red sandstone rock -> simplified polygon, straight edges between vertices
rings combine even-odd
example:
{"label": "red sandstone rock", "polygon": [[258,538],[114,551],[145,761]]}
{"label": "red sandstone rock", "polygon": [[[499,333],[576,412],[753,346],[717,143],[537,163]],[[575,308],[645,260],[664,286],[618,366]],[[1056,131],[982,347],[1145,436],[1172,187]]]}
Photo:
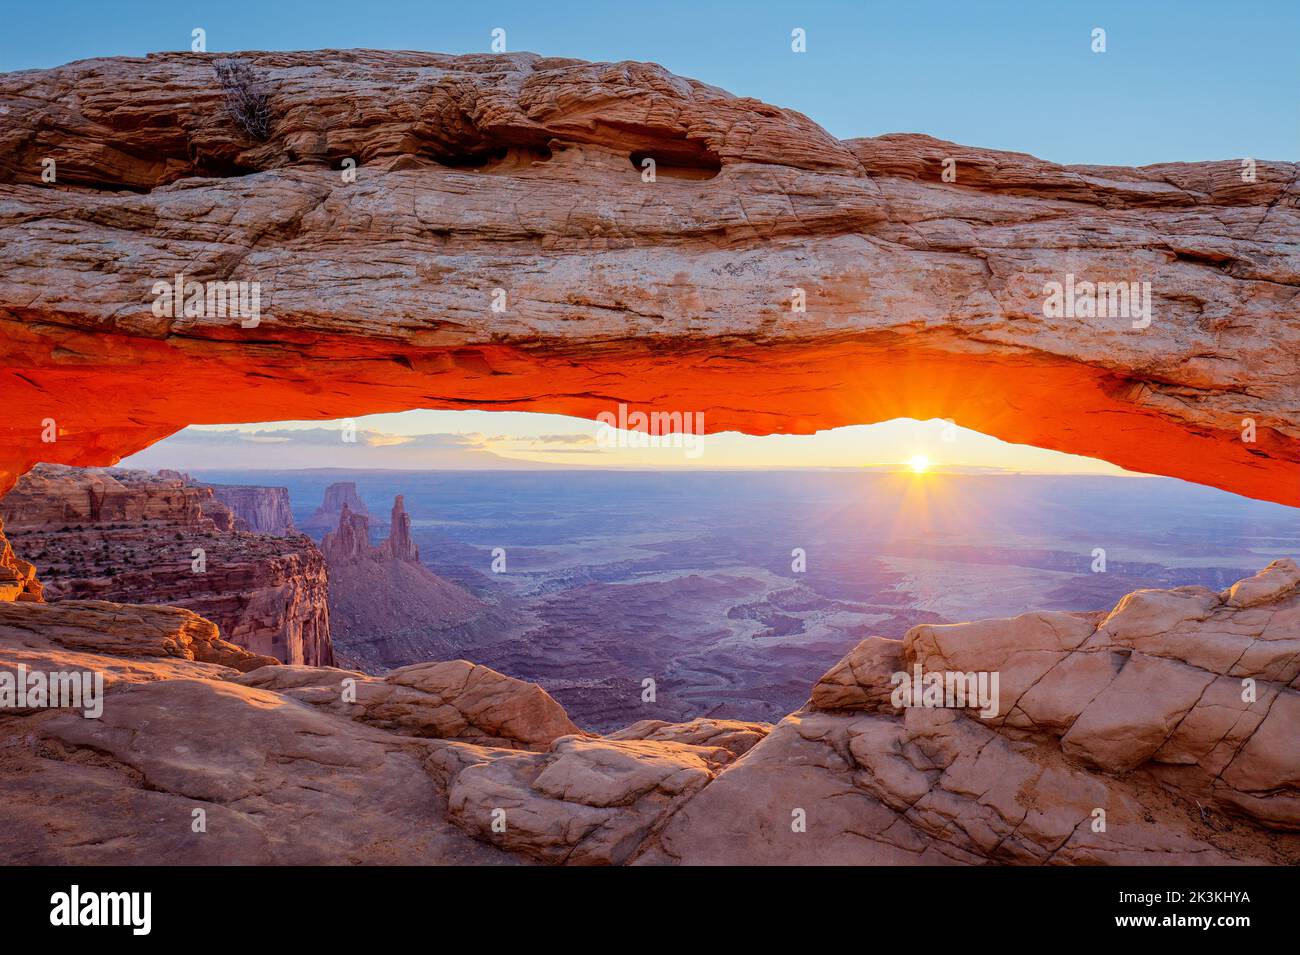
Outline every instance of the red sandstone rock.
{"label": "red sandstone rock", "polygon": [[460,740],[490,746],[545,751],[558,737],[581,733],[559,704],[538,685],[507,677],[488,668],[460,660],[416,664],[396,669],[381,679],[356,672],[308,667],[268,667],[249,673],[239,681],[246,685],[273,690],[366,723],[413,736]]}
{"label": "red sandstone rock", "polygon": [[331,530],[338,527],[341,515],[345,508],[352,514],[369,518],[369,512],[359,497],[355,482],[339,482],[330,485],[326,488],[323,502],[304,523],[304,529],[320,529]]}
{"label": "red sandstone rock", "polygon": [[34,565],[17,557],[4,534],[4,523],[0,518],[0,602],[13,601],[28,601],[39,602],[43,601],[43,587],[36,577],[36,569]]}
{"label": "red sandstone rock", "polygon": [[11,533],[30,529],[55,530],[72,525],[93,525],[163,523],[207,532],[216,528],[205,516],[204,509],[212,500],[212,490],[188,482],[188,478],[175,472],[156,476],[146,471],[119,469],[82,469],[52,465],[35,469],[26,475],[21,485],[0,498],[0,512],[4,513]]}
{"label": "red sandstone rock", "polygon": [[670,724],[660,720],[641,720],[623,729],[605,736],[608,740],[639,740],[664,741],[724,749],[737,758],[743,755],[772,730],[772,724],[708,718],[697,718],[686,723]]}
{"label": "red sandstone rock", "polygon": [[354,514],[348,504],[344,503],[341,508],[337,530],[322,537],[321,551],[329,562],[339,564],[373,558],[376,550],[369,544],[369,517],[362,514]]}
{"label": "red sandstone rock", "polygon": [[[159,603],[188,608],[215,621],[228,641],[285,663],[332,664],[325,559],[306,537],[287,538],[233,532],[234,515],[213,496],[213,489],[174,472],[165,478],[144,471],[81,469],[44,465],[27,474],[0,504],[19,550],[31,556],[50,599],[91,598],[133,603]],[[196,548],[203,550],[203,572],[194,571]]]}
{"label": "red sandstone rock", "polygon": [[899,715],[890,700],[896,672],[998,672],[1002,705],[996,716],[972,721],[1012,740],[1037,742],[1081,765],[1117,774],[1139,770],[1218,810],[1247,815],[1261,825],[1300,831],[1300,748],[1293,743],[1300,726],[1300,569],[1290,559],[1276,561],[1259,574],[1220,594],[1198,587],[1139,591],[1125,597],[1100,623],[1076,614],[1037,611],[1013,619],[912,627],[901,642],[869,637],[815,685],[811,704],[822,709]]}
{"label": "red sandstone rock", "polygon": [[396,495],[391,513],[390,534],[383,546],[388,556],[395,560],[419,563],[419,552],[411,538],[411,519],[404,509],[404,499],[402,495]]}
{"label": "red sandstone rock", "polygon": [[[913,628],[897,654],[868,640],[822,680],[813,698],[837,709],[802,708],[774,727],[708,719],[675,726],[646,720],[603,739],[581,734],[544,691],[463,661],[412,666],[380,679],[338,669],[269,665],[217,639],[214,625],[184,610],[89,602],[0,604],[0,668],[100,669],[110,676],[101,720],[57,711],[22,710],[0,721],[0,862],[269,863],[435,862],[507,862],[517,858],[567,864],[976,864],[1299,863],[1300,835],[1295,824],[1296,635],[1300,572],[1286,560],[1220,594],[1193,588],[1136,592],[1103,618],[1041,613],[1010,620]],[[937,667],[998,666],[1006,673],[1004,718],[987,721],[957,709],[891,708],[875,690],[899,661]],[[1101,693],[1141,677],[1123,693],[1091,703],[1089,669],[1071,661],[1120,657],[1130,654]],[[1206,692],[1186,706],[1179,695],[1184,681],[1166,666],[1211,675]],[[218,817],[200,839],[189,828],[195,799]],[[1241,679],[1257,679],[1258,703],[1242,704]],[[1150,726],[1173,723],[1167,738],[1152,751]],[[342,696],[345,679],[355,680],[355,703]],[[1128,770],[1129,751],[1151,754]]]}
{"label": "red sandstone rock", "polygon": [[[416,741],[341,718],[281,695],[232,682],[239,672],[217,662],[197,662],[215,651],[217,660],[247,668],[272,663],[216,639],[216,626],[185,610],[93,602],[0,605],[0,671],[15,672],[18,664],[59,673],[93,668],[107,673],[102,716],[94,720],[66,710],[8,710],[0,724],[0,864],[183,864],[395,864],[510,863],[511,857],[471,840],[448,822]],[[198,806],[206,811],[207,830],[195,833],[192,824]]]}
{"label": "red sandstone rock", "polygon": [[[353,513],[349,502],[343,498],[337,529],[324,535],[320,546],[329,571],[329,603],[332,640],[340,659],[349,665],[381,670],[396,663],[438,656],[440,631],[463,624],[487,611],[487,607],[465,589],[430,572],[419,560],[418,550],[410,538],[410,516],[405,512],[402,495],[395,497],[390,536],[375,547],[369,544],[369,516]],[[331,488],[351,488],[332,499],[338,502],[344,494],[355,495],[355,485],[332,485]],[[328,510],[331,500],[328,496],[318,514]]]}
{"label": "red sandstone rock", "polygon": [[668,742],[615,741],[567,736],[557,740],[546,754],[525,754],[449,742],[435,749],[430,760],[430,771],[446,786],[449,817],[461,828],[485,842],[551,864],[623,864],[653,833],[711,782],[731,759],[727,750]]}
{"label": "red sandstone rock", "polygon": [[[94,60],[0,77],[6,123],[0,130],[0,319],[1,487],[38,460],[108,464],[190,423],[329,418],[418,407],[520,409],[594,416],[625,402],[638,410],[704,411],[707,431],[800,432],[898,417],[943,417],[1004,439],[1108,459],[1133,470],[1172,475],[1265,499],[1300,504],[1300,331],[1294,301],[1300,278],[1300,187],[1295,163],[1258,162],[1256,182],[1243,182],[1238,159],[1140,168],[1069,166],[907,134],[839,142],[805,117],[637,63],[597,64],[525,54],[464,56],[368,51],[245,54],[271,95],[272,131],[265,143],[251,140],[227,114],[209,55],[186,53]],[[226,317],[154,315],[152,286],[185,269],[190,279],[263,282],[265,313],[254,330]],[[1044,313],[1045,284],[1067,280],[1151,283],[1152,324]],[[44,157],[57,160],[58,185],[39,182]],[[639,162],[656,160],[657,181],[643,182]],[[337,169],[346,157],[359,162],[355,183]],[[806,292],[807,311],[792,311],[792,289]],[[956,181],[942,181],[944,159],[955,160]]]}
{"label": "red sandstone rock", "polygon": [[61,601],[36,606],[0,605],[0,645],[6,652],[54,650],[70,654],[91,653],[120,658],[167,658],[204,663],[246,672],[278,663],[274,658],[252,653],[220,638],[216,625],[192,612],[181,608],[121,604],[104,601]]}
{"label": "red sandstone rock", "polygon": [[255,486],[210,484],[214,498],[230,509],[237,521],[237,529],[277,536],[289,536],[297,533],[293,520],[287,488]]}

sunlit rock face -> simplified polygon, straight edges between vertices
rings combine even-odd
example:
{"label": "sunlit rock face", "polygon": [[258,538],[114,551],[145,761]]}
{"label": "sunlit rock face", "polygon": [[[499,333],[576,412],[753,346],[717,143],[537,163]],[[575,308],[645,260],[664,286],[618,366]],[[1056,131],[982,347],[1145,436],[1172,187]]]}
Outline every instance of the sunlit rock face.
{"label": "sunlit rock face", "polygon": [[277,536],[287,536],[297,533],[292,516],[287,488],[240,485],[210,485],[215,498],[231,510],[235,518],[236,529]]}
{"label": "sunlit rock face", "polygon": [[[1103,458],[1134,470],[1171,475],[1273,501],[1300,504],[1300,327],[1294,303],[1300,272],[1300,192],[1294,163],[1226,161],[1130,168],[1068,166],[906,134],[839,142],[808,118],[637,63],[595,64],[523,54],[460,57],[365,50],[244,55],[268,97],[273,121],[266,140],[252,139],[227,112],[210,56],[190,53],[94,60],[0,77],[0,256],[0,402],[0,488],[37,461],[106,465],[190,423],[332,418],[417,407],[519,409],[595,416],[625,402],[637,409],[703,413],[707,431],[802,432],[904,416],[947,419],[1003,439]],[[258,282],[258,313],[224,314],[167,302],[159,283],[173,283]],[[1120,311],[1118,283],[1133,283],[1135,317]],[[42,182],[43,158],[55,161],[56,182]]]}
{"label": "sunlit rock face", "polygon": [[0,500],[0,548],[6,547],[4,534],[35,567],[41,591],[48,600],[99,599],[141,604],[152,603],[186,607],[216,622],[224,639],[286,663],[324,665],[333,663],[325,559],[311,540],[303,536],[283,537],[237,529],[245,523],[213,495],[215,490],[174,471],[165,475],[130,469],[85,469],[43,464],[24,475],[12,491]]}
{"label": "sunlit rock face", "polygon": [[[1300,720],[1300,569],[1286,559],[1222,592],[1193,587],[1134,592],[1103,614],[1034,613],[1011,619],[914,627],[902,641],[868,638],[815,685],[810,702],[775,725],[706,718],[680,724],[646,718],[605,737],[583,732],[542,688],[462,660],[416,664],[379,677],[332,667],[284,666],[221,641],[213,624],[186,610],[85,601],[0,603],[0,675],[30,670],[104,673],[101,717],[29,705],[0,720],[0,863],[534,863],[556,864],[1300,864],[1300,754],[1293,743]],[[997,713],[985,716],[969,707],[894,704],[895,674],[917,668],[934,673],[995,668],[1001,673]],[[215,815],[202,835],[189,826],[196,798]]]}
{"label": "sunlit rock face", "polygon": [[0,602],[22,601],[43,602],[43,586],[37,578],[35,565],[18,557],[13,551],[4,533],[3,519],[0,519]]}
{"label": "sunlit rock face", "polygon": [[196,531],[212,531],[233,521],[228,514],[213,519],[211,488],[191,482],[186,476],[174,471],[158,473],[131,469],[83,469],[48,464],[30,471],[19,486],[0,499],[0,512],[4,512],[10,534],[32,531],[58,531],[73,526],[172,525]]}

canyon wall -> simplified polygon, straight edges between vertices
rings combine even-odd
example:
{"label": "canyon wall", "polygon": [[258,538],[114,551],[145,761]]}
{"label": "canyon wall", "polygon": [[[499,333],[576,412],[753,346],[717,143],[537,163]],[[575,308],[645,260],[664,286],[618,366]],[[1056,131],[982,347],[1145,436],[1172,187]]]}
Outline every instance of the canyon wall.
{"label": "canyon wall", "polygon": [[5,535],[3,519],[0,519],[0,601],[27,601],[40,602],[44,600],[43,587],[36,576],[36,567],[29,562],[17,557]]}
{"label": "canyon wall", "polygon": [[0,499],[0,513],[5,514],[10,532],[69,529],[72,525],[167,524],[203,531],[214,531],[219,523],[230,524],[230,516],[221,516],[215,522],[209,513],[221,511],[211,505],[213,495],[210,489],[193,483],[187,477],[176,472],[160,472],[157,476],[147,471],[123,469],[80,469],[56,466],[36,468],[24,477],[21,485]]}
{"label": "canyon wall", "polygon": [[340,519],[345,508],[353,515],[369,517],[369,512],[359,496],[355,482],[337,482],[326,486],[322,503],[303,523],[303,529],[331,531],[340,526]]}
{"label": "canyon wall", "polygon": [[443,633],[489,615],[490,609],[462,587],[432,573],[419,560],[419,553],[410,536],[410,516],[405,512],[403,495],[397,495],[391,513],[390,536],[376,546],[370,545],[369,515],[353,513],[347,500],[327,493],[323,511],[332,501],[342,501],[336,530],[324,535],[320,547],[329,570],[329,602],[332,638],[339,660],[362,669],[379,670],[416,660],[437,659],[450,647]]}
{"label": "canyon wall", "polygon": [[293,523],[288,488],[245,485],[230,485],[208,484],[194,478],[190,474],[172,469],[159,469],[157,477],[179,482],[183,485],[208,489],[200,492],[203,514],[211,519],[220,531],[247,531],[278,536],[288,536],[298,533]]}
{"label": "canyon wall", "polygon": [[213,496],[233,512],[237,520],[237,528],[257,533],[278,536],[289,536],[297,533],[292,517],[288,489],[283,487],[271,487],[212,484]]}
{"label": "canyon wall", "polygon": [[[1139,168],[1058,165],[1030,157],[903,134],[839,141],[805,117],[639,63],[598,64],[526,54],[461,56],[355,50],[241,55],[269,96],[271,134],[254,141],[228,114],[210,54],[181,53],[93,60],[0,76],[0,252],[7,264],[0,281],[0,488],[37,462],[110,463],[188,424],[334,418],[417,408],[525,409],[592,417],[619,409],[704,414],[707,432],[797,433],[899,417],[944,418],[1006,440],[1081,454],[1273,501],[1300,505],[1300,186],[1293,161],[1170,163]],[[260,283],[260,315],[166,306],[155,286],[180,281]],[[1054,309],[1052,284],[1079,292]],[[57,164],[56,183],[41,182],[45,159]],[[1134,282],[1133,316],[1117,297]]]}
{"label": "canyon wall", "polygon": [[318,549],[305,536],[283,537],[235,532],[233,514],[213,496],[213,489],[178,475],[163,478],[145,471],[80,469],[45,464],[28,473],[0,503],[0,514],[12,545],[30,560],[49,600],[100,599],[132,603],[155,603],[188,608],[216,622],[224,638],[246,649],[290,663],[332,664],[325,562]]}

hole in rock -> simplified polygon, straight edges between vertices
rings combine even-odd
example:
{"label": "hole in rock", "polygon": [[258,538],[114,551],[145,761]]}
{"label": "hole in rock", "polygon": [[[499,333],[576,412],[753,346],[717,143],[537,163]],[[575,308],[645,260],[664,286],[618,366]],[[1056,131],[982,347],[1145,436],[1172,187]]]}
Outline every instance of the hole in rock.
{"label": "hole in rock", "polygon": [[487,172],[506,172],[526,169],[537,163],[549,161],[552,157],[552,151],[546,146],[498,146],[477,151],[454,154],[441,154],[433,157],[441,165],[457,169],[463,169]]}
{"label": "hole in rock", "polygon": [[[903,419],[801,435],[700,434],[687,414],[666,434],[607,427],[586,419],[535,413],[412,411],[337,421],[190,427],[128,458],[115,470],[39,465],[0,504],[6,532],[18,556],[34,563],[50,601],[77,597],[186,606],[216,621],[225,637],[259,653],[380,673],[416,661],[464,658],[545,687],[584,729],[607,732],[647,718],[678,722],[701,716],[771,721],[799,708],[815,681],[866,636],[900,637],[913,625],[1013,616],[1033,610],[1106,611],[1132,590],[1192,585],[1221,590],[1279,557],[1300,553],[1300,511],[1176,480],[1135,475],[1103,462],[1005,442],[941,421]],[[196,547],[205,553],[206,573],[189,573]],[[642,700],[646,679],[655,681],[654,704]],[[261,593],[255,614],[242,596]]]}
{"label": "hole in rock", "polygon": [[703,153],[694,155],[681,153],[667,153],[648,151],[639,151],[630,153],[631,164],[639,173],[645,170],[644,160],[653,159],[655,163],[655,172],[657,177],[690,180],[708,180],[716,177],[721,170],[721,161],[711,154]]}

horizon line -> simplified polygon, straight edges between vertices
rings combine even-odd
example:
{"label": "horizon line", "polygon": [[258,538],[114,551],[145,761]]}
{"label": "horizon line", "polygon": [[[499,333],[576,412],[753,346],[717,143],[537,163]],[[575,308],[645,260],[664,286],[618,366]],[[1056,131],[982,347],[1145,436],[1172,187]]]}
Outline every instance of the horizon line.
{"label": "horizon line", "polygon": [[[538,467],[383,467],[377,466],[347,467],[329,466],[307,467],[262,467],[240,466],[216,467],[161,467],[152,470],[175,470],[185,473],[198,473],[219,471],[271,473],[335,471],[346,472],[378,471],[408,473],[616,473],[625,472],[687,474],[694,473],[762,472],[767,473],[806,472],[833,472],[913,475],[908,465],[751,466],[685,467],[591,466],[577,467],[539,463]],[[953,476],[1089,477],[1096,478],[1174,480],[1195,484],[1178,478],[1130,471],[1105,474],[1087,471],[1048,471],[969,467],[948,467],[932,465],[924,475],[914,475],[919,478],[942,475]],[[151,470],[146,467],[126,468],[126,470]],[[122,464],[109,466],[121,468]]]}

